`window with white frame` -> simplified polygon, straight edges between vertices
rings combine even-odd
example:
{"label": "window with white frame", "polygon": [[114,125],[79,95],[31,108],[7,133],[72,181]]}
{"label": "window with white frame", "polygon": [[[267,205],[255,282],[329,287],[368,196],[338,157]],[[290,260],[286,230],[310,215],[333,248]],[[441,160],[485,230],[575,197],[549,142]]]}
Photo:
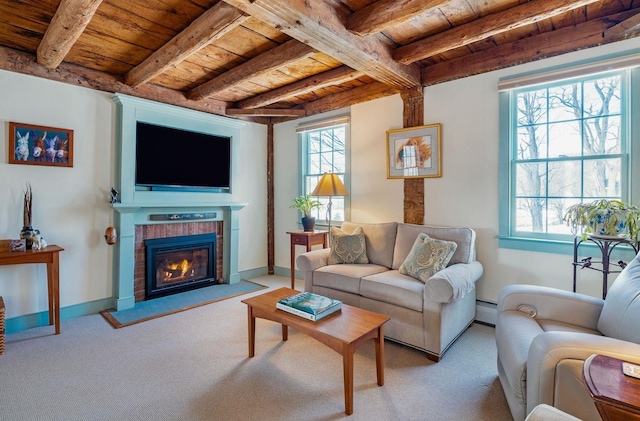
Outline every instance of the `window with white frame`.
{"label": "window with white frame", "polygon": [[637,70],[627,69],[603,72],[516,88],[501,92],[501,169],[500,237],[551,240],[571,240],[571,230],[562,219],[567,208],[573,204],[601,199],[618,199],[632,203],[633,191],[640,186],[633,186],[631,142],[634,135],[630,118],[633,101],[637,102],[632,90],[633,80],[638,78]]}
{"label": "window with white frame", "polygon": [[[324,173],[333,173],[338,175],[349,191],[348,159],[349,153],[349,117],[342,117],[329,120],[299,126],[297,130],[301,144],[302,155],[301,164],[301,194],[307,194],[311,193]],[[331,221],[340,223],[346,220],[349,212],[348,206],[349,204],[348,197],[335,196],[331,198],[332,205],[331,210]],[[327,224],[327,206],[329,202],[329,197],[316,197],[324,206],[313,210],[313,215],[316,219],[316,224]]]}

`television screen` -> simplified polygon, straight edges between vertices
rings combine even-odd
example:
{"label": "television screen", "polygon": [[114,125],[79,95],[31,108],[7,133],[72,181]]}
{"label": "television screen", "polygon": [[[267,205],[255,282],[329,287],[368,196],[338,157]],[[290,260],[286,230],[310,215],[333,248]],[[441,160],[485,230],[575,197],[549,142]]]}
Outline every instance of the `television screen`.
{"label": "television screen", "polygon": [[149,187],[153,190],[170,189],[196,189],[200,190],[205,189],[228,192],[230,185],[231,149],[231,138],[150,124],[137,121],[136,140],[136,185]]}

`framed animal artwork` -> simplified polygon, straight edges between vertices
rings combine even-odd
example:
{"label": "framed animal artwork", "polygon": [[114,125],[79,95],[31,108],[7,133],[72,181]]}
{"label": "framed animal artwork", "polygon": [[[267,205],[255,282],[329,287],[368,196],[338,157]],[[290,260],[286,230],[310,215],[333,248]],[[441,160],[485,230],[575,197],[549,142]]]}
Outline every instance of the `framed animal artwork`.
{"label": "framed animal artwork", "polygon": [[42,165],[50,166],[73,167],[73,130],[19,123],[9,122],[9,138],[8,163],[13,164]]}
{"label": "framed animal artwork", "polygon": [[402,178],[415,178],[442,177],[441,125],[441,124],[427,125],[401,129],[387,130],[387,179]]}

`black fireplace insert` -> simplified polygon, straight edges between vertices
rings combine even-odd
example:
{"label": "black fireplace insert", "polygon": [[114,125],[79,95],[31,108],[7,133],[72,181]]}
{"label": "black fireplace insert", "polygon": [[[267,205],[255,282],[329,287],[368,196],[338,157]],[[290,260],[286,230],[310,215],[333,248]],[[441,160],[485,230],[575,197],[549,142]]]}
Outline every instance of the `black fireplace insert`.
{"label": "black fireplace insert", "polygon": [[198,234],[194,235],[151,239],[145,240],[146,262],[146,270],[145,277],[146,281],[145,298],[147,300],[216,284],[216,234]]}

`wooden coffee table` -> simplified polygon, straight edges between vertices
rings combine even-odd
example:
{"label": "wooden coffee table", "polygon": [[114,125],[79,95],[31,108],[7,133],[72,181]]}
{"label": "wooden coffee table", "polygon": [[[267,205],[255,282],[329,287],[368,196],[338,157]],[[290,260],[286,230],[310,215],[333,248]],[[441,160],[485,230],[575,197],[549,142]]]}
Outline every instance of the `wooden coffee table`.
{"label": "wooden coffee table", "polygon": [[276,309],[277,300],[299,293],[299,291],[288,288],[281,288],[276,290],[242,300],[248,307],[248,337],[249,357],[253,357],[255,349],[255,319],[260,318],[273,321],[282,324],[282,337],[285,342],[288,338],[288,326],[294,328],[326,345],[343,356],[343,366],[345,401],[345,412],[348,416],[353,413],[353,383],[354,353],[364,342],[370,339],[375,339],[377,383],[381,387],[384,383],[384,342],[383,325],[389,320],[387,316],[343,304],[341,310],[316,322],[310,321],[295,315]]}

